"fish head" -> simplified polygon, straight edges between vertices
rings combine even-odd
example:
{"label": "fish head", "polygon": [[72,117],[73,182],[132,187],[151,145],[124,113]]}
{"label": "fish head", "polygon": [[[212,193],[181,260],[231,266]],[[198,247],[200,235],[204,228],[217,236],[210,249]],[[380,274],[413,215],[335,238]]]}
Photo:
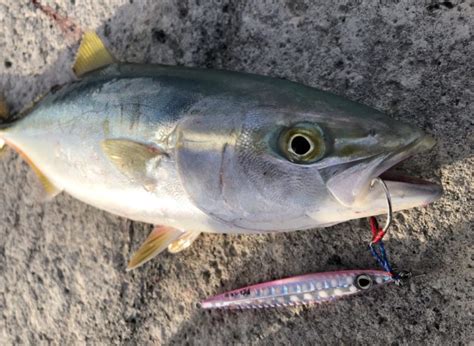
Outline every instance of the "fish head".
{"label": "fish head", "polygon": [[[430,148],[434,145],[434,140],[419,130],[390,118],[370,108],[353,103],[353,108],[332,108],[315,111],[280,107],[255,107],[232,117],[223,114],[212,117],[189,117],[180,127],[178,132],[177,161],[184,186],[196,205],[208,214],[238,228],[260,231],[284,231],[325,226],[351,219],[384,213],[386,207],[384,191],[379,187],[371,188],[371,181],[405,158]],[[439,197],[441,190],[437,185],[406,180],[388,182],[394,208],[398,210],[426,204]]]}
{"label": "fish head", "polygon": [[[368,107],[364,107],[367,113],[361,114],[343,113],[338,116],[322,116],[314,115],[312,124],[319,127],[322,139],[321,153],[317,160],[310,162],[300,162],[300,164],[306,164],[316,171],[323,181],[328,193],[341,205],[350,208],[356,208],[371,203],[369,199],[374,197],[371,193],[371,184],[374,178],[381,176],[392,167],[414,155],[430,149],[435,145],[435,140],[417,128],[390,118]],[[419,180],[404,177],[402,180],[407,183],[406,192],[415,188],[416,183],[421,183],[425,186],[430,185],[431,189],[425,190],[424,192],[418,191],[416,205],[424,205],[439,197],[440,189],[433,184],[423,183]],[[405,209],[402,205],[398,209]]]}

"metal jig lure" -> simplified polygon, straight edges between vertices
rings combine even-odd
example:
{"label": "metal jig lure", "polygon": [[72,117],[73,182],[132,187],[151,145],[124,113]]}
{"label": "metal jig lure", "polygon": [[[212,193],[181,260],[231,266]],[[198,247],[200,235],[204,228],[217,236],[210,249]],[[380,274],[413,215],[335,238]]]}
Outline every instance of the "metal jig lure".
{"label": "metal jig lure", "polygon": [[374,287],[393,282],[393,278],[391,274],[385,271],[369,270],[349,270],[343,271],[329,272],[303,275],[250,286],[236,290],[231,291],[208,299],[202,302],[201,306],[206,309],[217,308],[256,308],[279,307],[312,304],[320,303],[333,300],[372,289]]}
{"label": "metal jig lure", "polygon": [[329,301],[370,290],[375,287],[391,283],[399,285],[406,279],[410,277],[410,272],[394,272],[388,260],[382,239],[388,231],[392,221],[392,208],[390,194],[386,185],[381,178],[375,178],[371,183],[371,187],[377,182],[381,184],[386,195],[388,211],[385,226],[380,229],[375,217],[370,217],[370,224],[373,238],[369,244],[370,251],[379,264],[385,270],[350,270],[309,274],[292,277],[249,286],[212,297],[201,302],[202,308],[209,309],[219,308],[238,309],[280,307],[315,304]]}

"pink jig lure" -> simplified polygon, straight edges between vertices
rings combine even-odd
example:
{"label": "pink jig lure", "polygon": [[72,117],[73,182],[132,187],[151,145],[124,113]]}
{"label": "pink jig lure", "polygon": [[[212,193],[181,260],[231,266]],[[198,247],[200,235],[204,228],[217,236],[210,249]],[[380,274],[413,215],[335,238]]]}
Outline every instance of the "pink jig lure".
{"label": "pink jig lure", "polygon": [[281,307],[312,304],[325,302],[366,291],[385,284],[395,282],[393,275],[389,272],[377,270],[348,270],[346,271],[340,271],[319,273],[297,276],[254,285],[224,293],[210,298],[202,302],[201,306],[206,309],[222,308],[227,309],[239,309],[262,308]]}

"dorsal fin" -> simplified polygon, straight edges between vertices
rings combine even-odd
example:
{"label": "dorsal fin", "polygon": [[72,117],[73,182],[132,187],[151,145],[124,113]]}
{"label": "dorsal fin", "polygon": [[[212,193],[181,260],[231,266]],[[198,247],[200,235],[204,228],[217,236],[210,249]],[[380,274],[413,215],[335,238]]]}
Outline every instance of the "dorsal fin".
{"label": "dorsal fin", "polygon": [[94,32],[85,32],[82,39],[79,49],[76,56],[75,62],[73,66],[73,70],[77,77],[79,77],[87,73],[116,62],[116,60],[107,49],[99,36]]}

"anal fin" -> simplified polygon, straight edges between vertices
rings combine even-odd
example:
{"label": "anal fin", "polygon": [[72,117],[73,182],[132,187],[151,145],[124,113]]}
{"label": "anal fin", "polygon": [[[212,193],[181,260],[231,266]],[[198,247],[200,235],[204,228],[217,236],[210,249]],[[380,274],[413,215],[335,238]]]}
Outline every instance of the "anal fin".
{"label": "anal fin", "polygon": [[196,231],[189,231],[184,234],[177,240],[172,243],[168,246],[168,251],[171,253],[177,253],[189,247],[198,237],[201,233],[202,232]]}
{"label": "anal fin", "polygon": [[137,251],[134,254],[128,264],[127,271],[134,269],[144,264],[163,251],[172,243],[182,236],[183,232],[177,229],[171,227],[163,226],[156,226]]}

